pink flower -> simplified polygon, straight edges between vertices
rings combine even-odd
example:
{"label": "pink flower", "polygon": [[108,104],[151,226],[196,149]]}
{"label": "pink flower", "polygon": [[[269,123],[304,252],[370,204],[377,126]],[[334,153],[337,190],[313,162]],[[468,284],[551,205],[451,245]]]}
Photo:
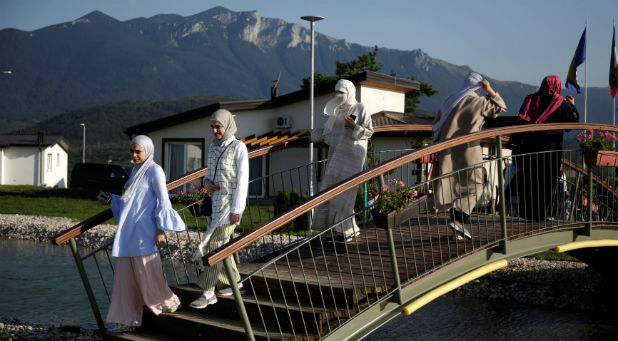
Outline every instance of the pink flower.
{"label": "pink flower", "polygon": [[405,183],[403,181],[399,181],[399,185],[402,189],[403,188],[405,187]]}
{"label": "pink flower", "polygon": [[196,186],[192,184],[191,184],[189,188],[189,190],[195,190]]}
{"label": "pink flower", "polygon": [[205,194],[207,193],[207,190],[205,188],[201,188],[200,191],[200,193]]}
{"label": "pink flower", "polygon": [[389,187],[387,185],[383,185],[382,187],[382,191],[389,191]]}
{"label": "pink flower", "polygon": [[178,192],[178,195],[184,195],[184,193],[182,190]]}

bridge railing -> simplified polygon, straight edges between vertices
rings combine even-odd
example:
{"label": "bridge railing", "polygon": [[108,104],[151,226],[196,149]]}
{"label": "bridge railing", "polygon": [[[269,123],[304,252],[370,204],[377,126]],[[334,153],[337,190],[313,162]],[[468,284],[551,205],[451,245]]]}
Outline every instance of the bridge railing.
{"label": "bridge railing", "polygon": [[[539,229],[555,228],[561,222],[548,220],[540,224],[526,226],[527,219],[522,219],[523,228],[509,234],[500,219],[507,218],[507,204],[508,182],[502,184],[500,192],[499,215],[491,216],[482,212],[473,212],[475,223],[469,226],[475,239],[453,240],[453,235],[447,226],[448,215],[435,213],[430,194],[436,194],[436,183],[456,177],[462,177],[483,167],[494,173],[513,163],[523,165],[538,164],[539,156],[512,162],[513,158],[495,155],[480,165],[419,182],[409,181],[408,185],[416,186],[426,195],[417,201],[417,216],[402,223],[405,228],[390,231],[375,229],[351,251],[349,245],[338,246],[334,243],[336,227],[353,217],[347,217],[333,226],[316,228],[273,258],[262,260],[264,264],[242,280],[255,298],[271,297],[273,306],[280,306],[285,315],[293,315],[293,307],[300,306],[314,312],[313,318],[302,320],[303,327],[296,327],[301,335],[317,330],[319,335],[327,335],[355,314],[381,301],[395,297],[402,286],[455,258],[476,250],[494,245],[505,247],[509,239]],[[617,131],[616,127],[603,125],[556,124],[494,129],[462,137],[408,152],[381,163],[335,185],[242,233],[227,244],[204,257],[205,264],[213,265],[225,259],[227,268],[231,256],[247,253],[264,239],[273,238],[282,227],[346,191],[364,184],[380,183],[380,177],[388,179],[389,174],[403,174],[417,177],[417,159],[463,144],[493,137],[501,144],[500,136],[522,131],[589,128]],[[177,242],[180,246],[175,250],[173,241],[168,240],[169,249],[161,252],[171,256],[178,252],[183,255],[176,260],[177,265],[166,265],[168,280],[175,278],[176,283],[194,282],[197,274],[193,265],[179,266],[191,253],[199,238],[199,232],[190,232],[186,242]],[[594,215],[595,200],[581,177],[577,180],[568,179],[574,191],[594,204],[588,206],[594,214],[586,214],[581,208],[579,214],[572,213],[570,224],[574,226],[592,226],[593,222],[609,218]],[[585,171],[579,153],[564,153],[559,157],[569,169],[581,168],[575,172]],[[371,207],[364,206],[354,213],[359,223],[372,218]],[[291,321],[276,315],[280,327],[272,332],[279,335],[293,327]],[[608,179],[604,188],[602,178],[589,178],[606,192],[612,179]],[[244,311],[242,298],[239,294],[236,298],[239,311]],[[186,219],[200,219],[189,216],[186,207],[179,210]],[[610,200],[595,205],[614,207]],[[329,261],[318,257],[335,254]],[[516,174],[511,179],[524,177]],[[239,289],[234,285],[235,296]],[[186,183],[195,178],[187,177]],[[273,321],[261,320],[263,324]],[[329,312],[334,307],[335,313]],[[71,239],[72,248],[75,242]]]}
{"label": "bridge railing", "polygon": [[[497,155],[484,163],[433,178],[417,184],[432,195],[418,202],[413,218],[400,222],[398,230],[388,228],[384,234],[375,229],[373,239],[366,237],[352,252],[346,243],[342,252],[335,244],[335,228],[349,217],[292,247],[287,252],[264,264],[252,274],[242,279],[245,284],[254,289],[253,294],[273,296],[272,289],[293,306],[301,306],[309,301],[313,310],[320,311],[334,306],[337,318],[317,323],[309,330],[304,320],[300,334],[328,325],[328,330],[320,329],[320,333],[327,334],[349,319],[351,315],[389,298],[400,299],[401,287],[454,260],[483,248],[496,248],[497,252],[506,253],[509,240],[526,234],[558,228],[574,228],[585,227],[589,232],[594,224],[615,224],[614,204],[615,196],[607,195],[603,201],[592,194],[609,186],[593,186],[592,172],[565,181],[568,192],[575,196],[567,210],[564,194],[555,191],[560,167],[572,169],[571,164],[583,168],[581,151],[550,151],[510,157],[503,155],[502,136],[520,132],[566,129],[596,129],[618,132],[618,127],[596,124],[563,124],[531,125],[493,129],[456,138],[409,152],[379,164],[318,193],[304,202],[261,224],[204,257],[204,264],[213,265],[230,257],[263,236],[271,233],[295,218],[362,184],[377,180],[380,176],[409,165],[422,157],[464,144],[490,138],[496,138]],[[497,170],[498,215],[477,210],[470,212],[470,222],[463,220],[463,226],[471,235],[467,239],[464,234],[453,233],[450,214],[435,211],[437,197],[446,189],[451,192],[455,201],[460,200],[461,193],[468,193],[465,199],[471,207],[480,199],[483,183],[468,183],[462,179],[479,178],[483,168]],[[285,294],[284,283],[292,282],[294,294]],[[239,310],[243,299],[238,294]],[[275,333],[284,333],[281,326]],[[616,181],[614,176],[604,182]],[[298,287],[307,293],[299,293]],[[607,213],[601,214],[604,206]]]}

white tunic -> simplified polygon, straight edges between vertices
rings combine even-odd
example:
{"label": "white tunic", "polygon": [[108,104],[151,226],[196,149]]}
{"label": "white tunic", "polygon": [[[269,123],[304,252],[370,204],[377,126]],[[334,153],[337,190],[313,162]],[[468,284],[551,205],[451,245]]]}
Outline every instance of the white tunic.
{"label": "white tunic", "polygon": [[210,144],[207,160],[208,173],[205,178],[217,185],[220,189],[212,194],[213,209],[211,218],[207,218],[208,222],[208,227],[206,232],[202,235],[202,239],[196,251],[195,258],[202,258],[207,252],[206,248],[212,234],[216,228],[230,224],[230,213],[242,215],[245,208],[248,189],[249,168],[247,148],[244,143],[233,136],[222,142],[220,146]]}
{"label": "white tunic", "polygon": [[[362,103],[357,103],[346,109],[339,107],[330,131],[323,129],[313,130],[311,136],[313,142],[323,141],[329,145],[328,159],[324,177],[318,189],[322,190],[361,171],[366,155],[368,139],[372,136],[373,130],[370,116]],[[327,203],[316,208],[313,223],[314,228],[321,229],[329,227],[345,218],[353,214],[357,190],[354,188],[332,199]],[[336,230],[347,235],[355,232],[356,226],[354,220],[346,220],[342,225],[337,227]],[[352,129],[345,127],[344,116],[355,115],[356,126]]]}

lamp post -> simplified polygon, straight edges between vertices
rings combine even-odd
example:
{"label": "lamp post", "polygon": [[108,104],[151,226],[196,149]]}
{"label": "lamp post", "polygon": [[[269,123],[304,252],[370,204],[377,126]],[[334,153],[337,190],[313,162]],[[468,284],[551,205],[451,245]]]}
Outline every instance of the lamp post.
{"label": "lamp post", "polygon": [[85,163],[85,142],[86,136],[85,129],[85,123],[80,123],[80,124],[83,128],[83,136],[82,153],[82,163]]}
{"label": "lamp post", "polygon": [[[325,18],[321,16],[302,16],[301,19],[305,20],[310,22],[311,34],[311,64],[310,87],[310,129],[313,130],[314,126],[314,60],[314,53],[315,37],[314,32],[315,22]],[[313,144],[311,141],[309,144],[309,159],[310,163],[309,172],[309,196],[313,196]]]}

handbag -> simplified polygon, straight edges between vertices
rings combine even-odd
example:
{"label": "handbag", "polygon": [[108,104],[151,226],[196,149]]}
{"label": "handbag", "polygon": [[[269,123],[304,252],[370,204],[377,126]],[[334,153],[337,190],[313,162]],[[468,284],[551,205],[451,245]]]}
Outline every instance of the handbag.
{"label": "handbag", "polygon": [[[200,204],[199,209],[199,214],[208,217],[212,216],[212,209],[213,205],[211,196],[206,196],[202,201]],[[219,156],[216,163],[215,168],[212,179],[214,180],[216,178],[216,174],[218,167],[218,166],[220,159],[225,152],[226,150],[232,143],[229,143],[224,149]]]}

